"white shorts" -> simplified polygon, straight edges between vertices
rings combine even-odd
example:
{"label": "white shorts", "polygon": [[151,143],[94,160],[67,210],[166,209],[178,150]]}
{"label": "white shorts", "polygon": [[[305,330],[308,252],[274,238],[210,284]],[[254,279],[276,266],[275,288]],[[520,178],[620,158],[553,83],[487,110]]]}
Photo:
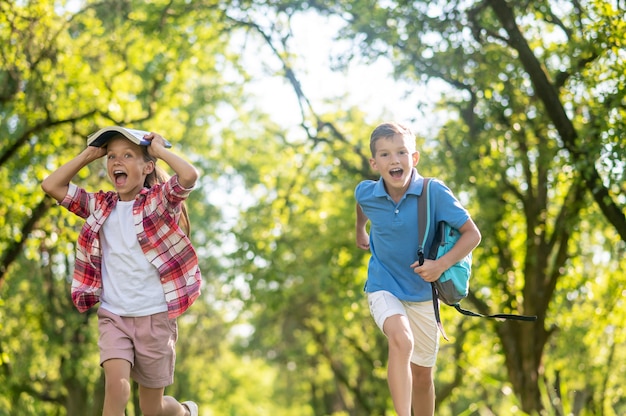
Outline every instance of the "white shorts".
{"label": "white shorts", "polygon": [[417,365],[425,367],[433,367],[435,366],[439,345],[439,334],[434,313],[434,309],[432,301],[419,302],[411,302],[401,301],[388,291],[375,291],[367,294],[370,312],[377,325],[384,334],[383,326],[387,318],[396,315],[401,315],[406,316],[410,324],[410,329],[413,335],[414,343],[414,350],[411,358],[411,362]]}

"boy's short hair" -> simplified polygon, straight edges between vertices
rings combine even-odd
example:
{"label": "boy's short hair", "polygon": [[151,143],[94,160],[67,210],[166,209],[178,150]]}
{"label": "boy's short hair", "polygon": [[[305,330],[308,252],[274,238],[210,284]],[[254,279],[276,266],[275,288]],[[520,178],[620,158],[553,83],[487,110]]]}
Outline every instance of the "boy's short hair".
{"label": "boy's short hair", "polygon": [[385,122],[376,127],[371,134],[370,139],[370,150],[373,158],[375,156],[376,150],[376,142],[382,138],[391,138],[396,135],[401,135],[409,138],[408,143],[410,152],[412,153],[416,151],[415,144],[415,135],[408,127],[396,122]]}

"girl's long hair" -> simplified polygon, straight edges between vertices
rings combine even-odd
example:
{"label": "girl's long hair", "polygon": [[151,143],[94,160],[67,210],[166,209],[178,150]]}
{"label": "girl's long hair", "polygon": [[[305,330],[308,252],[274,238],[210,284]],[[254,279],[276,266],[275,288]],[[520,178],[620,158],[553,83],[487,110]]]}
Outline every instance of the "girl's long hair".
{"label": "girl's long hair", "polygon": [[[144,159],[146,162],[153,161],[155,169],[145,177],[144,187],[150,188],[159,183],[163,183],[170,179],[170,175],[156,164],[157,159],[149,154],[146,146],[142,146]],[[179,227],[184,231],[187,236],[190,236],[190,222],[187,209],[185,202],[181,202],[181,214],[178,220]]]}

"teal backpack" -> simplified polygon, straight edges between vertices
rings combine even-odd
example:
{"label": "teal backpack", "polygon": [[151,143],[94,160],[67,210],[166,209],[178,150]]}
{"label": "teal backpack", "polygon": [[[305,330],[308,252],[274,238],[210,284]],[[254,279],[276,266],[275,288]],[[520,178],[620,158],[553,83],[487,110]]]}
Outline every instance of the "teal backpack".
{"label": "teal backpack", "polygon": [[[458,304],[469,295],[469,282],[471,274],[472,254],[471,251],[467,256],[444,272],[438,280],[431,283],[433,303],[437,324],[444,338],[448,339],[441,322],[439,311],[439,301],[453,307],[462,314],[469,316],[498,319],[507,319],[527,321],[536,321],[538,317],[512,314],[502,314],[484,315],[464,309]],[[429,198],[431,178],[424,178],[424,182],[422,194],[418,199],[418,254],[419,265],[423,264],[425,258],[424,245],[430,230],[430,209]],[[437,224],[433,241],[427,256],[429,260],[434,260],[442,256],[451,249],[460,237],[460,232],[442,220]]]}

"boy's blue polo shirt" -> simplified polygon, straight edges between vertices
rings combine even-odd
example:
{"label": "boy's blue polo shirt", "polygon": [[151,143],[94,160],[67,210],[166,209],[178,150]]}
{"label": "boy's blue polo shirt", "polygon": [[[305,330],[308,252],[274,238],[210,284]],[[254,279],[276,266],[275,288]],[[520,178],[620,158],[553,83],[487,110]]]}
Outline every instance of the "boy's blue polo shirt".
{"label": "boy's blue polo shirt", "polygon": [[[377,181],[367,180],[358,184],[355,190],[355,198],[370,222],[369,232],[371,257],[369,263],[367,280],[365,286],[366,293],[385,290],[395,295],[400,300],[417,302],[432,300],[432,290],[430,284],[417,275],[410,266],[417,258],[418,243],[417,238],[418,217],[417,198],[422,193],[424,178],[413,168],[410,185],[402,199],[396,204],[386,191],[382,177]],[[438,180],[431,180],[429,201],[431,214],[430,230],[435,230],[438,221],[445,221],[455,228],[460,228],[470,217],[468,212],[460,203],[448,187]],[[434,232],[430,232],[424,247],[426,253],[434,237]]]}

